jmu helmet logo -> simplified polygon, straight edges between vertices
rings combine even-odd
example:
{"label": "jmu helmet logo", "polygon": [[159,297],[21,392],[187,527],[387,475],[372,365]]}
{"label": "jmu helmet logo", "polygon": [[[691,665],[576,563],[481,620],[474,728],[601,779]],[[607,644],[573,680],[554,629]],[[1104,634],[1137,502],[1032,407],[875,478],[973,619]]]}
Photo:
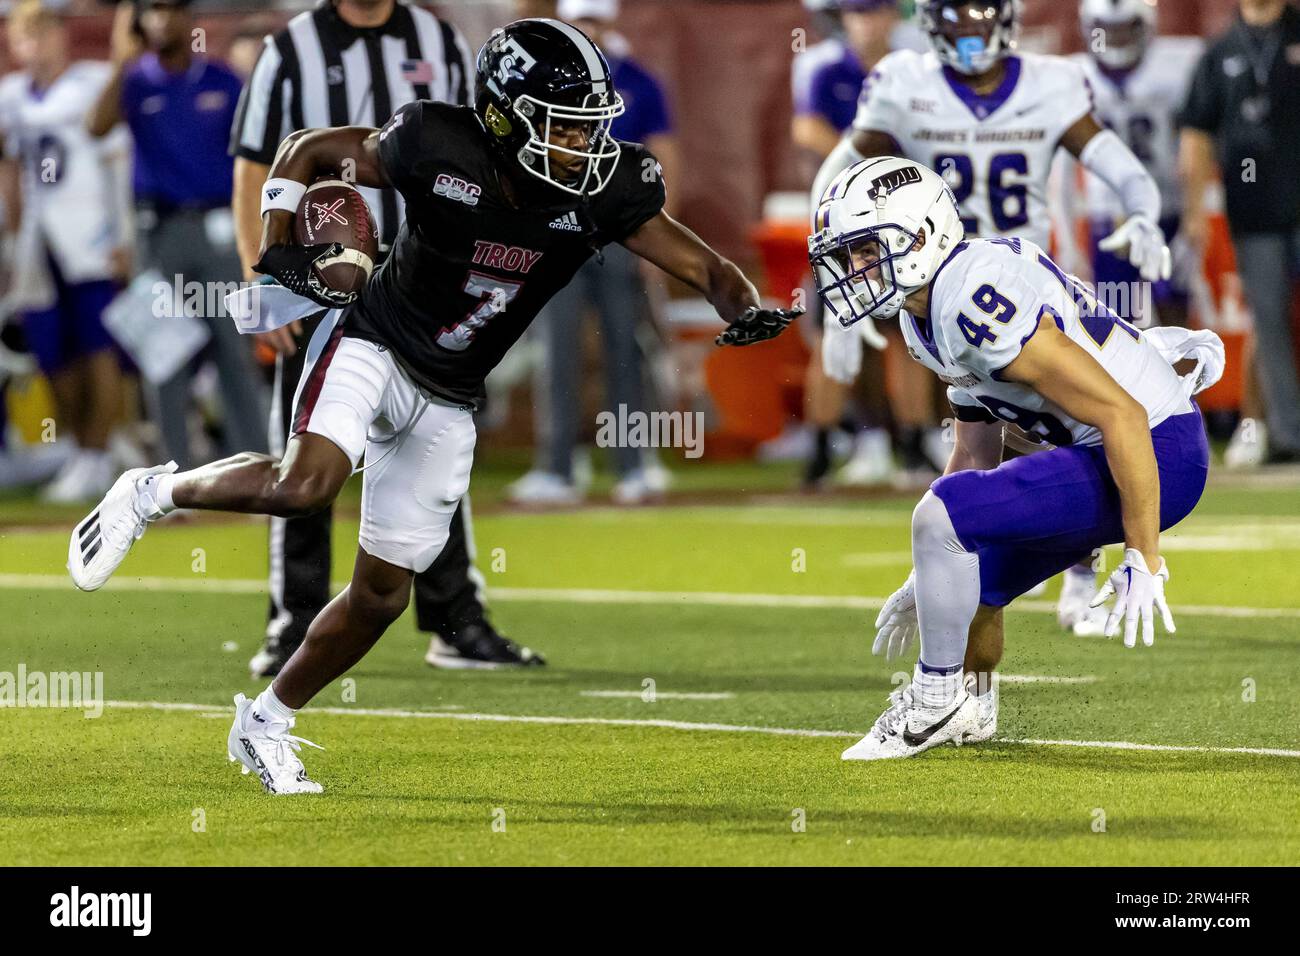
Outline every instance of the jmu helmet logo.
{"label": "jmu helmet logo", "polygon": [[918,184],[923,181],[919,169],[915,166],[906,166],[896,170],[882,175],[873,180],[867,194],[871,200],[878,202],[882,200],[895,190],[910,184]]}

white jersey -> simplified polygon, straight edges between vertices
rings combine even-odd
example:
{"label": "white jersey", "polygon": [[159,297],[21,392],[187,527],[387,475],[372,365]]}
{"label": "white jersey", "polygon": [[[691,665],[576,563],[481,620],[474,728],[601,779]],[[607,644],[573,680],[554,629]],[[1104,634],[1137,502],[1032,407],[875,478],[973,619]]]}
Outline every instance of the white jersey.
{"label": "white jersey", "polygon": [[1023,236],[1046,247],[1051,230],[1047,209],[1047,183],[1054,154],[1064,133],[1093,109],[1091,94],[1080,65],[1061,57],[1022,53],[1006,58],[1006,80],[993,93],[981,97],[962,83],[957,73],[943,66],[933,52],[898,51],[881,60],[864,84],[854,129],[883,132],[895,138],[906,157],[932,168],[948,181],[958,202],[968,237]]}
{"label": "white jersey", "polygon": [[932,280],[929,316],[899,315],[902,331],[911,355],[949,384],[948,395],[954,406],[981,410],[1053,445],[1100,444],[1100,430],[1071,418],[1061,408],[1025,386],[1000,379],[1001,372],[1016,359],[1044,316],[1050,316],[1072,341],[1097,360],[1114,379],[1146,409],[1150,426],[1192,409],[1174,368],[1136,330],[1103,307],[1074,279],[1065,275],[1037,244],[1018,239],[975,239],[960,243]]}
{"label": "white jersey", "polygon": [[[129,143],[123,128],[98,141],[85,130],[86,117],[110,76],[109,64],[83,61],[72,64],[42,93],[34,92],[30,75],[22,71],[0,78],[0,132],[4,139],[6,156],[20,161],[23,204],[21,246],[30,255],[43,260],[42,245],[53,256],[67,281],[76,282],[107,278],[111,273],[109,251],[128,240],[124,233],[129,202]],[[27,267],[41,268],[43,261],[31,261]]]}
{"label": "white jersey", "polygon": [[[1177,115],[1184,103],[1193,73],[1203,51],[1203,41],[1193,37],[1158,37],[1151,43],[1142,61],[1134,70],[1122,76],[1105,72],[1089,54],[1081,53],[1070,57],[1084,70],[1095,95],[1098,118],[1124,141],[1152,175],[1161,191],[1163,216],[1176,215],[1181,211],[1181,190],[1177,166],[1178,138]],[[1093,219],[1116,220],[1123,217],[1122,205],[1111,189],[1093,175],[1085,172],[1085,192],[1087,213]]]}

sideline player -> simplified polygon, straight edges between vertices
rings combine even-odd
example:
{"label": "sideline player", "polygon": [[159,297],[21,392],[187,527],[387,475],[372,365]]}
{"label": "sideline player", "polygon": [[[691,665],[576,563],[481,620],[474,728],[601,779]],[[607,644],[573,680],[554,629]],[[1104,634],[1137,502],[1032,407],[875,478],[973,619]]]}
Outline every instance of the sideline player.
{"label": "sideline player", "polygon": [[[422,101],[404,106],[383,128],[345,127],[294,133],[282,145],[264,190],[264,232],[257,270],[328,305],[351,305],[338,326],[310,343],[312,366],[299,390],[293,433],[283,458],[247,453],[175,475],[173,465],[127,472],[70,536],[69,569],[76,586],[91,591],[104,584],[151,522],[177,507],[294,516],[327,508],[358,463],[365,462],[360,541],[352,581],[313,621],[302,645],[254,702],[238,695],[228,752],[274,793],[320,792],[295,754],[302,741],[290,733],[296,711],[361,659],[408,604],[412,574],[426,569],[446,544],[451,517],[468,487],[475,439],[472,409],[482,383],[546,303],[601,246],[617,241],[704,295],[728,324],[717,343],[746,345],[778,335],[798,312],[761,309],[757,291],[739,270],[662,211],[666,191],[654,158],[643,146],[617,142],[607,132],[622,108],[602,52],[581,31],[558,20],[516,20],[491,38],[479,54],[474,108]],[[406,199],[406,218],[391,253],[355,300],[324,288],[312,269],[317,259],[341,250],[288,244],[294,213],[307,184],[347,163],[359,185],[394,186]]]}
{"label": "sideline player", "polygon": [[[896,0],[804,0],[804,7],[813,12],[829,37],[794,57],[792,68],[793,115],[790,136],[800,152],[800,170],[810,181],[852,123],[858,98],[868,72],[896,46],[901,22]],[[803,487],[815,490],[828,478],[832,465],[832,437],[843,425],[850,392],[848,385],[826,375],[821,358],[821,323],[823,311],[815,300],[802,329],[811,351],[805,377],[804,419],[813,439],[812,453],[804,467]],[[935,424],[931,383],[921,369],[912,374],[912,363],[894,361],[901,355],[901,341],[895,341],[886,382],[889,401],[898,431],[904,473],[934,474],[922,448],[924,428]],[[875,485],[897,478],[888,435],[880,426],[861,429],[850,429],[855,441],[849,458],[834,480],[848,485]],[[907,387],[918,380],[923,391]],[[904,371],[896,375],[894,366]]]}
{"label": "sideline player", "polygon": [[8,45],[21,70],[0,79],[0,137],[4,147],[6,172],[20,178],[15,200],[22,208],[9,208],[8,228],[15,230],[12,304],[21,304],[21,322],[26,343],[51,385],[58,417],[59,445],[70,444],[75,448],[55,478],[40,491],[44,500],[60,503],[95,501],[112,485],[116,471],[109,439],[124,411],[123,378],[118,350],[101,317],[131,270],[130,144],[123,127],[101,142],[85,131],[86,117],[110,78],[108,63],[71,60],[68,26],[61,15],[31,0],[15,7],[8,21]]}
{"label": "sideline player", "polygon": [[[1123,541],[1124,559],[1093,603],[1117,595],[1105,629],[1113,637],[1123,621],[1125,646],[1153,643],[1156,610],[1170,633],[1175,626],[1163,593],[1169,573],[1159,548],[1159,533],[1186,517],[1200,500],[1208,472],[1208,443],[1192,393],[1212,383],[1203,368],[1183,380],[1163,352],[1061,270],[1037,244],[1018,238],[968,239],[952,189],[935,172],[910,160],[885,157],[858,162],[832,181],[815,214],[809,255],[822,281],[819,291],[841,324],[898,317],[912,357],[941,377],[957,415],[956,439],[948,469],[917,504],[912,521],[913,574],[881,611],[881,634],[904,643],[919,630],[920,654],[911,684],[896,690],[870,733],[842,756],[862,760],[909,756],[944,742],[979,741],[992,734],[976,696],[967,691],[964,670],[989,670],[1002,655],[1004,606],[1036,584],[1064,570],[1099,547]],[[1001,463],[1003,423],[1048,441],[1054,448]],[[1221,373],[1223,345],[1209,332],[1199,334],[1216,361]]]}
{"label": "sideline player", "polygon": [[[1079,16],[1086,51],[1069,57],[1082,67],[1095,97],[1096,115],[1108,129],[1114,130],[1150,172],[1162,196],[1161,230],[1171,245],[1180,227],[1181,185],[1177,166],[1178,140],[1177,117],[1204,46],[1200,38],[1156,36],[1156,6],[1146,0],[1081,0]],[[1073,201],[1078,194],[1073,174],[1061,178],[1064,207],[1082,206],[1088,222],[1087,257],[1097,294],[1113,308],[1125,312],[1123,298],[1129,299],[1131,316],[1137,325],[1186,325],[1188,300],[1185,275],[1152,283],[1149,295],[1133,295],[1141,277],[1128,259],[1100,248],[1100,243],[1116,228],[1124,213],[1112,190],[1092,175],[1084,173],[1082,205]],[[1182,272],[1188,256],[1176,256],[1175,273]],[[1069,223],[1063,223],[1059,236],[1070,237]]]}

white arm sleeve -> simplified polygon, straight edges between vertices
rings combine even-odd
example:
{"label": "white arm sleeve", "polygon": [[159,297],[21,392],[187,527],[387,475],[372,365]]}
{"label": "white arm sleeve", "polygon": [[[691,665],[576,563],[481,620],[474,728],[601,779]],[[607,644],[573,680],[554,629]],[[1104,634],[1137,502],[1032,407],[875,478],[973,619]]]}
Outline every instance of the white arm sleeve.
{"label": "white arm sleeve", "polygon": [[1080,153],[1079,161],[1118,195],[1128,216],[1143,215],[1153,223],[1160,222],[1161,200],[1158,187],[1153,177],[1120,138],[1112,130],[1102,130],[1089,141]]}
{"label": "white arm sleeve", "polygon": [[822,196],[829,185],[839,173],[866,158],[853,146],[851,134],[844,136],[823,162],[815,178],[811,192],[811,209],[814,217]]}

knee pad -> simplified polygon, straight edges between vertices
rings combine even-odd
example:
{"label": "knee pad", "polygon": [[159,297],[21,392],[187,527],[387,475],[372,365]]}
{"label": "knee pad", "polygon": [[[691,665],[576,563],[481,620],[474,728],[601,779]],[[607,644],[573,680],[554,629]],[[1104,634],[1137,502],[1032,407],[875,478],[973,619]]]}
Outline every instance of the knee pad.
{"label": "knee pad", "polygon": [[942,500],[931,491],[927,491],[914,510],[912,520],[912,541],[914,551],[942,549],[954,552],[964,552],[965,550],[957,536],[946,506]]}

